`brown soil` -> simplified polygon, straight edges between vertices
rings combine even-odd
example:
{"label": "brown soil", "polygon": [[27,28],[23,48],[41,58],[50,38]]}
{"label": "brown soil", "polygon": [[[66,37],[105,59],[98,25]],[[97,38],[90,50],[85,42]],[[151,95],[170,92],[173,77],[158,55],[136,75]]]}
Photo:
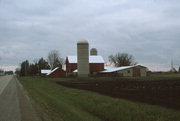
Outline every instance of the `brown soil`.
{"label": "brown soil", "polygon": [[147,79],[149,80],[141,79],[137,79],[139,80],[133,79],[115,79],[103,81],[100,80],[96,81],[89,82],[85,81],[69,81],[65,82],[59,81],[57,83],[64,86],[92,91],[100,93],[106,95],[118,98],[124,98],[129,100],[141,102],[155,105],[159,105],[170,108],[176,109],[180,109],[180,78],[169,78],[167,79],[163,78],[161,79]]}

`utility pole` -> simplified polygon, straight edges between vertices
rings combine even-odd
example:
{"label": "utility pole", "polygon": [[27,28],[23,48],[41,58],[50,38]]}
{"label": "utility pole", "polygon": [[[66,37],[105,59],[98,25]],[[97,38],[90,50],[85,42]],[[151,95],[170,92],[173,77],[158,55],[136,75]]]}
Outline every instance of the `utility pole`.
{"label": "utility pole", "polygon": [[171,60],[171,69],[173,69],[173,60]]}
{"label": "utility pole", "polygon": [[25,77],[27,73],[26,70],[27,70],[26,67],[26,61],[25,64]]}

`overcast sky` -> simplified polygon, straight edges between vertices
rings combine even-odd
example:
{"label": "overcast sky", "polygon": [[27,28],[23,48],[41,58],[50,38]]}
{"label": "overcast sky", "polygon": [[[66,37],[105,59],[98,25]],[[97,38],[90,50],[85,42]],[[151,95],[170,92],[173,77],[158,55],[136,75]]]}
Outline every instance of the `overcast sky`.
{"label": "overcast sky", "polygon": [[89,41],[90,47],[94,47],[98,49],[98,53],[103,56],[106,61],[108,60],[108,55],[120,52],[132,54],[137,62],[146,66],[153,70],[169,70],[170,68],[171,60],[173,60],[175,68],[180,66],[180,0],[0,0],[0,65],[2,66],[6,65],[17,66],[26,59],[33,61],[34,59],[42,57],[46,58],[49,51],[55,49],[59,51],[62,57],[69,55],[76,55],[76,44],[78,40],[85,39]]}

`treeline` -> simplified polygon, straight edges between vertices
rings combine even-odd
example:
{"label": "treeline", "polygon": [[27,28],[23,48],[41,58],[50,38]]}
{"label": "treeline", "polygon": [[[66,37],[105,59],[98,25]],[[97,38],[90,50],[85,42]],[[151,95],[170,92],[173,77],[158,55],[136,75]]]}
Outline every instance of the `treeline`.
{"label": "treeline", "polygon": [[33,63],[31,63],[27,60],[22,62],[20,66],[21,66],[20,72],[20,76],[23,76],[32,75],[30,76],[35,75],[40,75],[41,71],[41,69],[50,69],[50,67],[48,63],[44,58],[40,58],[37,62]]}
{"label": "treeline", "polygon": [[32,76],[39,75],[41,74],[41,70],[44,69],[49,69],[53,70],[54,68],[58,67],[62,68],[63,63],[63,59],[59,57],[61,56],[60,55],[58,51],[56,50],[52,50],[54,51],[50,51],[48,55],[47,60],[42,57],[43,58],[37,59],[33,62],[35,63],[31,63],[27,60],[23,61],[20,65],[20,69],[16,69],[16,74],[20,75],[21,76]]}

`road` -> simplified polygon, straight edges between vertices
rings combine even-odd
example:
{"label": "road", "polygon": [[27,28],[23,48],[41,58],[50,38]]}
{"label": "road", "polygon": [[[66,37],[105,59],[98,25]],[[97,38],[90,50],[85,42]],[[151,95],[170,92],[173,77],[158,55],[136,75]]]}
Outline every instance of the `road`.
{"label": "road", "polygon": [[37,115],[27,94],[24,90],[22,86],[18,80],[13,76],[0,76],[0,121],[40,121],[40,119]]}

